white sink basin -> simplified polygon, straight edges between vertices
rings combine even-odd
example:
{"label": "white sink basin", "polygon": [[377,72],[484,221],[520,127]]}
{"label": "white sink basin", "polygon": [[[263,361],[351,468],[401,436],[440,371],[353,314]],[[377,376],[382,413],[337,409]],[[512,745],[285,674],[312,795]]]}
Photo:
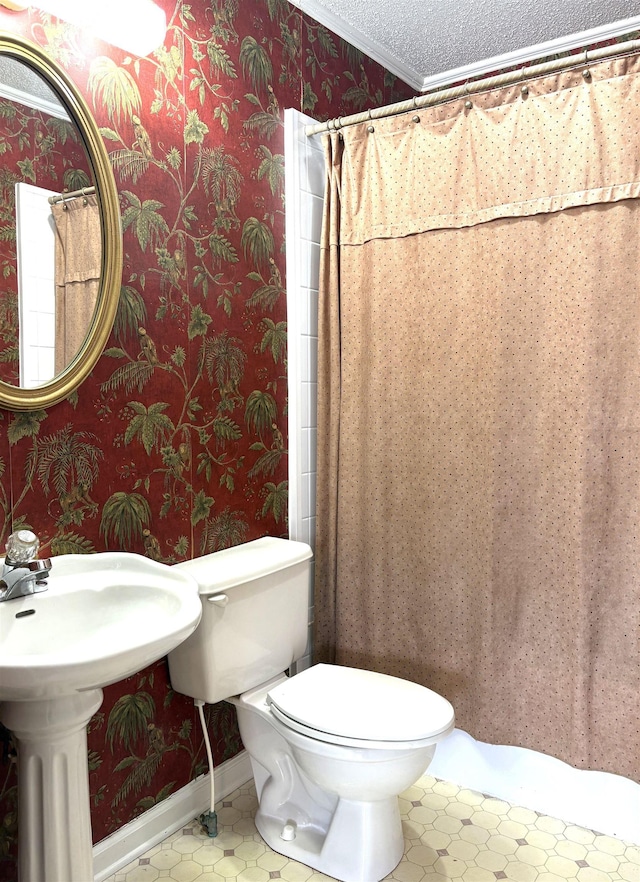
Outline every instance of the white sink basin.
{"label": "white sink basin", "polygon": [[0,603],[0,701],[23,701],[47,699],[102,687],[131,675],[164,656],[190,634],[198,624],[202,609],[196,582],[178,569],[151,560],[140,555],[122,552],[106,552],[90,555],[64,555],[53,557],[48,590],[37,594]]}
{"label": "white sink basin", "polygon": [[93,875],[86,726],[103,701],[102,687],[129,676],[167,654],[192,633],[200,619],[202,608],[196,580],[177,569],[132,553],[107,552],[90,555],[64,555],[53,557],[47,590],[34,595],[0,602],[0,721],[12,731],[18,747],[19,878],[24,882],[87,882]]}

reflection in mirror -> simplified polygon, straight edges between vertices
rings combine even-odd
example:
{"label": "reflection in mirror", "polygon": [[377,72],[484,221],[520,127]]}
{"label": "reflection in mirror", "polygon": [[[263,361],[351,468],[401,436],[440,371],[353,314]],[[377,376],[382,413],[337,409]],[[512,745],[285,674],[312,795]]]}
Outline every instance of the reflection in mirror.
{"label": "reflection in mirror", "polygon": [[[2,184],[2,205],[0,216],[0,380],[29,389],[48,382],[72,361],[86,337],[96,303],[100,277],[101,255],[100,216],[96,197],[87,195],[94,190],[90,165],[79,130],[48,83],[22,61],[5,56],[0,57],[0,180]],[[77,192],[80,198],[61,197],[63,193]]]}
{"label": "reflection in mirror", "polygon": [[34,410],[49,406],[69,396],[90,373],[108,340],[118,304],[122,269],[122,246],[118,193],[102,137],[86,103],[65,71],[40,46],[13,34],[0,31],[0,337],[0,405],[15,410]]}

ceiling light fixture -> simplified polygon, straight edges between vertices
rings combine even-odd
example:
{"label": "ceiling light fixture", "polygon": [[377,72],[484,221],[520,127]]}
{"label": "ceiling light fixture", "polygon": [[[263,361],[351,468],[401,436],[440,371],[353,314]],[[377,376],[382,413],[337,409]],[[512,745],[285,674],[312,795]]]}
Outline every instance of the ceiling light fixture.
{"label": "ceiling light fixture", "polygon": [[[111,0],[107,3],[100,0],[36,0],[35,5],[41,10],[89,31],[95,36],[118,47],[141,57],[147,55],[163,43],[166,32],[166,14],[151,0]],[[27,8],[27,4],[18,0],[0,0],[0,5],[13,11],[21,11]]]}

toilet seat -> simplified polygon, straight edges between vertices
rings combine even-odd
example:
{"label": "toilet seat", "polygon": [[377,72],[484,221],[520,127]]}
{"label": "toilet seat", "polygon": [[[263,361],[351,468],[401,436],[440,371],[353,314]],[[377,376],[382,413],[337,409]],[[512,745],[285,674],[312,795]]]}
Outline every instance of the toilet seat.
{"label": "toilet seat", "polygon": [[343,666],[318,664],[271,688],[267,694],[267,701],[274,716],[287,727],[315,739],[345,746],[385,749],[406,749],[434,744],[454,728],[454,712],[450,703],[443,697],[421,685],[395,677]]}

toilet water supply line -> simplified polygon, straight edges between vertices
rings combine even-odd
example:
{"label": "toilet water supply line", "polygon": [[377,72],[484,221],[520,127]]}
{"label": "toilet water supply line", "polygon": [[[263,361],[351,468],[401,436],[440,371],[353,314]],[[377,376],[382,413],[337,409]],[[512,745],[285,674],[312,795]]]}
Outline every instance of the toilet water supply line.
{"label": "toilet water supply line", "polygon": [[218,832],[217,825],[217,814],[215,810],[215,793],[214,766],[210,741],[203,710],[205,702],[200,699],[194,699],[194,705],[198,708],[205,744],[208,761],[210,778],[210,810],[201,814],[198,819],[202,826],[206,828],[210,838],[215,838]]}

